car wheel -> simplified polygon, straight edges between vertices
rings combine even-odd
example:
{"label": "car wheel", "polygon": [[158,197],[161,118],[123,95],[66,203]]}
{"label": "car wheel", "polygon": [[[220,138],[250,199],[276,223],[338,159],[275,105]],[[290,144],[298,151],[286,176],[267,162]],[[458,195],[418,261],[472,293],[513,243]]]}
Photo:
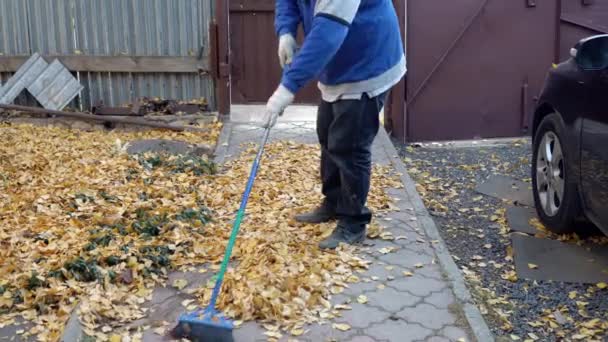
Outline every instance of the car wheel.
{"label": "car wheel", "polygon": [[559,234],[572,233],[575,229],[574,221],[580,216],[580,201],[577,191],[577,186],[573,178],[571,160],[567,150],[563,149],[565,141],[564,128],[560,117],[556,114],[552,114],[545,117],[540,124],[535,135],[533,147],[532,174],[533,190],[536,209],[541,220],[549,230]]}

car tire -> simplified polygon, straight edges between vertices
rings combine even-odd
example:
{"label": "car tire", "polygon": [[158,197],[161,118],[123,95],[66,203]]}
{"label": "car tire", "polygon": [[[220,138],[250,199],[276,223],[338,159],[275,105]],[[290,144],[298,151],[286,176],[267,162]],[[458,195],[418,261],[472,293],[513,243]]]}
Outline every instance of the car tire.
{"label": "car tire", "polygon": [[580,217],[581,205],[577,185],[572,170],[572,156],[569,155],[568,150],[563,148],[567,144],[562,121],[560,116],[554,113],[547,116],[541,121],[536,132],[533,145],[532,178],[535,207],[542,223],[551,231],[558,234],[565,234],[575,232],[575,221]]}

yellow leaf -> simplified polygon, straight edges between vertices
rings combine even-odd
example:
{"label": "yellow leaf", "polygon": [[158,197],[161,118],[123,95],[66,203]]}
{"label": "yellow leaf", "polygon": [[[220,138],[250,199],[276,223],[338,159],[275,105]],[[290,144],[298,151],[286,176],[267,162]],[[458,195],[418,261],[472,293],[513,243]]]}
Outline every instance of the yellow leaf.
{"label": "yellow leaf", "polygon": [[304,330],[301,328],[295,328],[297,329],[292,329],[290,332],[292,336],[302,336],[300,335],[304,334]]}
{"label": "yellow leaf", "polygon": [[385,248],[380,248],[378,251],[379,253],[384,254],[388,254],[392,252],[397,248],[393,247],[383,247]]}
{"label": "yellow leaf", "polygon": [[536,341],[537,339],[538,341],[539,337],[533,333],[528,333],[528,335],[531,339]]}
{"label": "yellow leaf", "polygon": [[182,300],[181,304],[183,307],[187,307],[192,303],[195,301],[192,299],[188,299],[183,301]]}
{"label": "yellow leaf", "polygon": [[174,279],[172,286],[180,290],[184,289],[188,284],[188,281],[184,279],[176,279],[175,281]]}
{"label": "yellow leaf", "polygon": [[407,271],[403,271],[403,275],[407,277],[412,277],[414,274],[411,272]]}
{"label": "yellow leaf", "polygon": [[607,286],[608,288],[608,286],[605,282],[601,282],[596,285],[599,289],[605,289]]}
{"label": "yellow leaf", "polygon": [[112,342],[121,342],[122,340],[121,336],[116,334],[114,334],[110,336],[109,341]]}
{"label": "yellow leaf", "polygon": [[514,341],[520,340],[520,337],[516,335],[512,334],[511,333],[510,338]]}
{"label": "yellow leaf", "polygon": [[361,304],[366,304],[368,302],[368,298],[364,295],[360,295],[359,297],[358,295],[357,301]]}
{"label": "yellow leaf", "polygon": [[167,330],[167,328],[165,327],[160,327],[153,329],[153,332],[157,335],[164,336]]}
{"label": "yellow leaf", "polygon": [[577,296],[577,291],[570,291],[568,297],[571,299],[575,299]]}
{"label": "yellow leaf", "polygon": [[276,331],[268,331],[264,332],[264,336],[265,334],[266,336],[278,339],[282,338],[283,336],[280,332]]}
{"label": "yellow leaf", "polygon": [[138,265],[138,262],[136,257],[131,256],[131,257],[128,258],[128,263],[126,264],[130,267],[134,267]]}
{"label": "yellow leaf", "polygon": [[528,267],[531,269],[538,269],[538,265],[530,263],[529,262]]}
{"label": "yellow leaf", "polygon": [[351,329],[351,326],[347,324],[341,324],[335,323],[331,326],[335,329],[342,331],[347,331]]}

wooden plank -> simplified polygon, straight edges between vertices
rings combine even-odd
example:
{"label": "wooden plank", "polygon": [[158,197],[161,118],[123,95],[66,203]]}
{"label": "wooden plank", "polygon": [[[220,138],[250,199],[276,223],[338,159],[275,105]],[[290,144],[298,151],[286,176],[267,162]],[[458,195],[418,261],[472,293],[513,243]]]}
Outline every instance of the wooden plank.
{"label": "wooden plank", "polygon": [[272,0],[230,0],[230,12],[275,12],[275,2]]}
{"label": "wooden plank", "polygon": [[[207,72],[209,68],[207,57],[200,60],[195,57],[133,56],[43,56],[48,62],[58,58],[70,71],[93,72],[117,72],[140,73],[192,73]],[[0,72],[15,72],[30,56],[0,56]]]}

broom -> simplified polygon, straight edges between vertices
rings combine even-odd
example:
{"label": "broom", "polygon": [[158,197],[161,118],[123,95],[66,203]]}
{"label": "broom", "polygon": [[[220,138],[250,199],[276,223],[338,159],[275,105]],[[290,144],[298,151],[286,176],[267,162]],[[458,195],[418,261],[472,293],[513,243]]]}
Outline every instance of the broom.
{"label": "broom", "polygon": [[243,195],[240,207],[237,213],[225,253],[216,281],[210,302],[206,309],[184,314],[180,316],[178,324],[173,330],[171,335],[175,338],[184,338],[199,342],[230,342],[234,341],[232,333],[234,328],[233,322],[215,309],[216,303],[232,253],[249,198],[265,146],[269,138],[270,128],[265,128],[264,135],[255,159],[253,163],[245,191]]}

